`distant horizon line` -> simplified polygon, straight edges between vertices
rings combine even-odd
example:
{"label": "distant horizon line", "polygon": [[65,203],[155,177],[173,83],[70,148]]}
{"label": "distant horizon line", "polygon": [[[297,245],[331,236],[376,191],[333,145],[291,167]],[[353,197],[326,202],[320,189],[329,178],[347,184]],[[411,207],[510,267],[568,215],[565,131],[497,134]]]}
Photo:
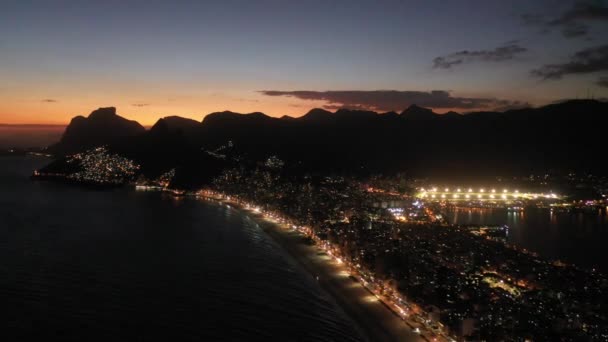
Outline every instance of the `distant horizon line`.
{"label": "distant horizon line", "polygon": [[[413,103],[406,108],[399,111],[392,110],[388,111],[382,111],[371,109],[342,107],[344,108],[333,108],[313,107],[305,113],[300,116],[293,116],[289,115],[275,116],[269,115],[261,111],[254,111],[243,113],[234,111],[227,109],[220,111],[216,111],[204,114],[200,120],[185,116],[181,116],[176,114],[159,116],[154,123],[148,124],[143,124],[138,121],[116,113],[122,117],[137,122],[145,128],[150,129],[157,122],[161,119],[171,117],[179,117],[202,122],[206,116],[215,113],[229,112],[244,115],[256,113],[260,113],[273,118],[279,119],[284,117],[299,118],[304,116],[313,110],[323,110],[334,114],[340,110],[363,111],[373,112],[379,115],[392,112],[399,114],[413,106],[421,108],[430,109],[435,115],[444,115],[450,112],[455,112],[461,115],[467,115],[471,113],[482,112],[492,112],[503,113],[512,110],[531,108],[539,108],[551,105],[572,101],[587,101],[608,102],[608,98],[588,98],[584,99],[578,98],[572,98],[554,101],[541,105],[531,105],[524,107],[507,109],[503,110],[497,109],[480,109],[469,111],[457,111],[453,109],[449,109],[444,112],[436,112],[436,109],[419,105]],[[25,128],[56,128],[69,126],[70,121],[63,123],[4,123],[0,122],[0,127]],[[118,107],[110,105],[98,107],[92,111],[102,108],[116,108],[118,112]],[[90,113],[86,115],[82,114],[75,114],[72,118],[79,116],[89,117]]]}

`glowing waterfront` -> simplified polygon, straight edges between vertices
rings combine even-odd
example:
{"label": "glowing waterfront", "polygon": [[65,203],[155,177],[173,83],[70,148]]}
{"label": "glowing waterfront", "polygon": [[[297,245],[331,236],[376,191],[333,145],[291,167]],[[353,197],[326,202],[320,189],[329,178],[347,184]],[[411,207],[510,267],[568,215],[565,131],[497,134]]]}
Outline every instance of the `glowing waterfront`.
{"label": "glowing waterfront", "polygon": [[341,255],[339,250],[326,241],[319,238],[310,227],[295,224],[277,212],[263,210],[261,206],[219,192],[207,190],[197,191],[197,196],[209,199],[218,200],[228,207],[233,204],[284,230],[292,231],[312,240],[315,246],[337,270],[332,276],[343,278],[348,277],[352,279],[354,285],[360,284],[369,294],[362,299],[367,302],[378,302],[398,316],[401,320],[414,334],[418,334],[427,341],[457,341],[454,337],[448,335],[441,323],[428,320],[428,315],[420,306],[410,301],[401,294],[388,288],[381,280],[375,279],[371,272],[365,269],[359,264],[353,264],[349,262]]}

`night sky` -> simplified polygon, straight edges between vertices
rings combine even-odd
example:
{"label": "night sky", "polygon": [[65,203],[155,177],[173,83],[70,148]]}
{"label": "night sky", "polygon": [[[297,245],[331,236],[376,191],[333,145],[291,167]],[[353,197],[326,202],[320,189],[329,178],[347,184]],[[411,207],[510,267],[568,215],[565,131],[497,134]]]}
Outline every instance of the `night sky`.
{"label": "night sky", "polygon": [[52,1],[0,0],[0,123],[67,123],[74,115],[87,114],[97,107],[116,106],[120,114],[149,126],[162,116],[179,115],[200,120],[209,112],[227,110],[242,112],[261,111],[274,116],[301,115],[314,107],[333,109],[342,107],[400,111],[412,103],[434,108],[437,112],[511,108],[529,105],[541,105],[567,98],[608,97],[608,3],[604,1],[529,0],[391,1],[184,1]]}

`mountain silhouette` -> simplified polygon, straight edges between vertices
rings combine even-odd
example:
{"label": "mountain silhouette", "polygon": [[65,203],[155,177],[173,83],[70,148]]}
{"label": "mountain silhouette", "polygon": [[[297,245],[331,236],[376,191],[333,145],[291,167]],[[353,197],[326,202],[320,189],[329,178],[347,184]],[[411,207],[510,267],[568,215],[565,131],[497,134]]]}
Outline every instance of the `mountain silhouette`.
{"label": "mountain silhouette", "polygon": [[333,113],[330,112],[326,110],[318,108],[314,108],[308,112],[304,115],[298,118],[298,120],[313,123],[317,123],[329,120],[333,114]]}
{"label": "mountain silhouette", "polygon": [[201,127],[201,123],[195,120],[176,116],[170,116],[159,119],[150,129],[150,134],[162,136],[168,134],[174,134],[181,135],[188,140],[192,142],[196,141],[200,133]]}
{"label": "mountain silhouette", "polygon": [[[88,119],[77,116],[70,125],[58,146],[70,146],[70,150],[81,150],[92,145],[116,141],[114,148],[141,162],[144,166],[154,164],[153,171],[158,172],[173,166],[191,164],[209,155],[200,151],[214,151],[230,142],[234,145],[234,153],[241,155],[241,160],[260,161],[273,154],[307,172],[331,172],[340,173],[409,171],[421,175],[438,175],[446,177],[469,177],[515,173],[544,172],[550,169],[596,171],[608,171],[603,159],[605,144],[605,132],[608,122],[608,103],[594,100],[574,100],[535,108],[516,109],[504,112],[479,112],[464,114],[453,112],[438,115],[429,109],[413,105],[399,114],[392,112],[381,114],[369,111],[341,109],[334,113],[321,109],[313,109],[300,118],[287,117],[275,118],[259,112],[244,114],[227,111],[206,115],[202,123],[177,117],[162,118],[147,133],[138,125],[120,133],[88,122],[96,122],[98,116],[112,118],[125,124],[114,112],[91,115]],[[90,127],[96,127],[98,134],[91,140]]]}
{"label": "mountain silhouette", "polygon": [[67,154],[77,152],[101,145],[107,145],[116,143],[128,137],[134,136],[145,132],[145,128],[135,121],[126,119],[116,114],[116,108],[112,107],[95,109],[88,117],[80,116],[74,117],[66,129],[59,142],[49,147],[50,152],[56,154]]}
{"label": "mountain silhouette", "polygon": [[401,117],[408,120],[425,120],[434,119],[438,117],[438,115],[434,113],[431,109],[420,107],[414,104],[413,104],[405,110],[400,114]]}

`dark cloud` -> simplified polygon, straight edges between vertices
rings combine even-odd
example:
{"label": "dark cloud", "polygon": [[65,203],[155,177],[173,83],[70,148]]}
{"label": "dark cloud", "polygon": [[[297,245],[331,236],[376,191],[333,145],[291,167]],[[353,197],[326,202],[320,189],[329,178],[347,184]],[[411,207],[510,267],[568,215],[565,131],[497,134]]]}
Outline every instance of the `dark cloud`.
{"label": "dark cloud", "polygon": [[532,76],[544,79],[559,79],[568,74],[582,74],[605,71],[608,70],[608,44],[596,47],[588,48],[575,53],[568,62],[560,64],[549,64],[545,65],[540,68],[531,71]]}
{"label": "dark cloud", "polygon": [[513,59],[516,55],[527,51],[527,49],[518,45],[516,41],[513,41],[492,50],[479,50],[473,51],[465,50],[453,53],[443,56],[436,57],[433,61],[433,67],[437,69],[448,69],[456,65],[462,64],[467,62],[478,61],[498,62]]}
{"label": "dark cloud", "polygon": [[342,108],[358,109],[382,111],[398,111],[406,108],[413,104],[426,107],[442,109],[442,108],[471,110],[469,109],[493,109],[527,105],[517,101],[502,100],[493,98],[477,98],[455,97],[451,95],[448,91],[436,90],[428,92],[420,91],[402,91],[392,90],[358,91],[351,90],[343,91],[294,91],[262,90],[261,93],[268,96],[281,96],[292,97],[304,100],[314,100],[327,102],[324,108],[332,110]]}
{"label": "dark cloud", "polygon": [[147,103],[134,103],[136,104],[132,104],[132,106],[139,107],[145,107],[151,105]]}
{"label": "dark cloud", "polygon": [[596,83],[598,85],[601,87],[605,87],[608,88],[608,77],[600,77]]}
{"label": "dark cloud", "polygon": [[494,111],[503,112],[505,111],[518,109],[529,108],[533,106],[529,103],[527,102],[511,101],[506,101],[507,103],[501,106],[499,103],[497,107],[493,108]]}
{"label": "dark cloud", "polygon": [[589,29],[586,25],[573,23],[574,24],[569,24],[564,26],[561,31],[564,36],[568,38],[572,38],[584,36],[587,36]]}
{"label": "dark cloud", "polygon": [[587,37],[589,31],[588,22],[608,21],[608,7],[601,5],[596,2],[584,1],[579,1],[566,11],[556,18],[549,20],[538,14],[526,14],[522,15],[522,20],[524,24],[541,26],[545,32],[555,28],[559,29],[564,37],[568,38],[583,37]]}
{"label": "dark cloud", "polygon": [[41,100],[41,102],[48,103],[54,103],[58,102],[57,100],[53,99],[45,99]]}
{"label": "dark cloud", "polygon": [[596,2],[582,1],[576,3],[572,8],[565,12],[558,18],[547,23],[551,25],[557,26],[561,25],[565,25],[582,21],[590,21],[595,20],[599,21],[608,20],[608,7],[599,4]]}

